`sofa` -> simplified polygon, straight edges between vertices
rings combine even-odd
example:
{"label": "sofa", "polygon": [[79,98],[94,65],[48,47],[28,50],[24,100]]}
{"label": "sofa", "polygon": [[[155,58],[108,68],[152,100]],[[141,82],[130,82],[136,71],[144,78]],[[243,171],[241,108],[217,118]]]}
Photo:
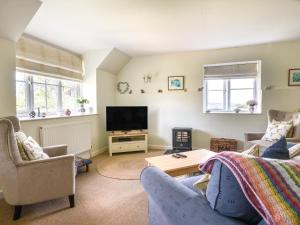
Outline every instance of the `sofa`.
{"label": "sofa", "polygon": [[149,211],[149,225],[224,225],[245,225],[247,224],[236,219],[224,216],[213,210],[204,196],[200,194],[194,189],[193,184],[196,180],[199,180],[200,176],[195,176],[180,180],[171,177],[155,167],[146,167],[141,174],[141,183],[148,195]]}
{"label": "sofa", "polygon": [[[274,120],[279,121],[293,121],[293,132],[291,136],[292,137],[287,137],[286,140],[291,143],[299,143],[300,141],[300,112],[288,112],[276,110],[269,110],[268,113],[268,123],[270,123]],[[260,146],[262,150],[263,149],[271,145],[274,142],[272,142],[261,140],[265,133],[261,132],[252,132],[248,133],[245,133],[245,138],[244,142],[245,144],[244,148],[247,149],[256,144]]]}

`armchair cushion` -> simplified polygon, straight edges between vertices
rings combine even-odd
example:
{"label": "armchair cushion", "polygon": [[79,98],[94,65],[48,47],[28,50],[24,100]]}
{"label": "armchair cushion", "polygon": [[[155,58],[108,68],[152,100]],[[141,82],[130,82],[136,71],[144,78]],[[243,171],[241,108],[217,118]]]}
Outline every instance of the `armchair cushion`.
{"label": "armchair cushion", "polygon": [[16,139],[19,152],[22,159],[26,161],[31,159],[29,158],[23,145],[23,143],[27,138],[25,134],[23,132],[19,131],[20,132],[15,132],[15,135]]}
{"label": "armchair cushion", "polygon": [[67,153],[67,145],[57,145],[53,146],[43,147],[43,149],[44,153],[45,153],[50,157],[60,156],[68,154]]}
{"label": "armchair cushion", "polygon": [[293,122],[291,121],[277,121],[273,120],[270,124],[269,122],[265,135],[262,138],[262,140],[267,141],[276,141],[280,139],[282,137],[287,137],[288,134],[293,127]]}
{"label": "armchair cushion", "polygon": [[45,153],[44,153],[42,148],[40,146],[33,138],[29,136],[22,144],[30,160],[38,160],[43,159],[47,159],[50,157]]}

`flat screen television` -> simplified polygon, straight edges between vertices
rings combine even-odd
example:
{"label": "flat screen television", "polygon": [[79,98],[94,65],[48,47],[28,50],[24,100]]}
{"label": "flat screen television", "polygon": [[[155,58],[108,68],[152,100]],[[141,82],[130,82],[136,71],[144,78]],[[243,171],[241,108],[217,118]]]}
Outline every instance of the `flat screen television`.
{"label": "flat screen television", "polygon": [[106,130],[109,131],[122,131],[137,130],[141,130],[148,129],[148,108],[145,106],[110,106],[106,107]]}

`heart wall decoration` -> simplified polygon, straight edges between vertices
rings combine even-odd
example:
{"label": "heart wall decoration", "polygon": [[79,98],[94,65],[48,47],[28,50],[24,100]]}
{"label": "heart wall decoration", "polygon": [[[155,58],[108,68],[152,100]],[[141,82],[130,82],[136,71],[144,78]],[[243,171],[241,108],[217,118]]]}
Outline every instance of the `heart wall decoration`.
{"label": "heart wall decoration", "polygon": [[117,87],[118,92],[121,94],[125,94],[129,89],[129,87],[130,87],[128,82],[118,82]]}

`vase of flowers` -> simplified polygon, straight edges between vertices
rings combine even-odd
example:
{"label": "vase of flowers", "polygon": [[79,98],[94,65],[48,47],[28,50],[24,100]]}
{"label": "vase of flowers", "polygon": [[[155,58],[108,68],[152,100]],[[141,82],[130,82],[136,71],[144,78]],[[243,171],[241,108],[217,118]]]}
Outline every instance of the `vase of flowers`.
{"label": "vase of flowers", "polygon": [[250,113],[254,113],[256,105],[258,104],[256,100],[250,100],[245,103],[248,105]]}
{"label": "vase of flowers", "polygon": [[77,103],[80,104],[80,110],[78,110],[82,113],[86,112],[85,107],[84,109],[84,105],[89,103],[88,99],[81,97],[78,99],[77,98]]}

